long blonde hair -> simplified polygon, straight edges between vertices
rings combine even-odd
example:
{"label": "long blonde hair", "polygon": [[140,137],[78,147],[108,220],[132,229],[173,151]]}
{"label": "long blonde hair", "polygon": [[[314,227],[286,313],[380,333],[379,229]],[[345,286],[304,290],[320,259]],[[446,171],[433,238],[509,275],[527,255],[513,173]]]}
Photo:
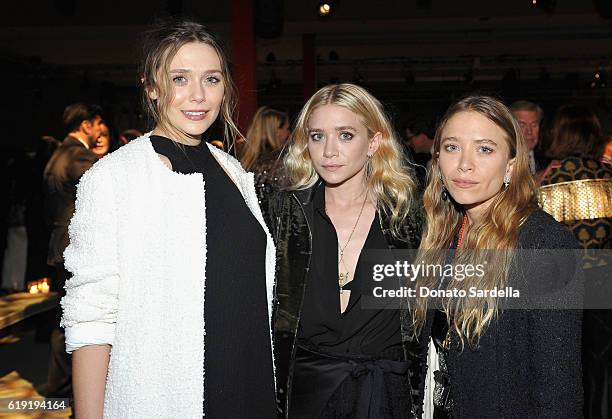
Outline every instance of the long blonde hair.
{"label": "long blonde hair", "polygon": [[[242,137],[233,119],[236,106],[236,89],[231,76],[227,58],[220,41],[215,35],[204,26],[195,22],[183,21],[162,22],[143,34],[142,49],[142,60],[140,66],[140,73],[142,81],[142,96],[143,108],[155,125],[159,126],[162,130],[178,137],[182,134],[176,127],[172,126],[166,115],[173,96],[173,86],[168,72],[171,61],[182,46],[194,42],[204,43],[214,49],[220,59],[224,88],[224,96],[220,112],[220,116],[223,127],[225,140],[231,147],[235,139]],[[152,99],[150,94],[154,90],[158,95],[158,99]]]}
{"label": "long blonde hair", "polygon": [[377,132],[381,133],[380,144],[376,152],[368,161],[366,168],[366,188],[371,200],[390,218],[391,231],[397,237],[401,237],[401,225],[410,210],[416,186],[403,158],[399,142],[380,102],[363,88],[352,84],[327,85],[315,93],[305,104],[298,117],[290,139],[288,151],[285,157],[285,165],[291,189],[304,189],[313,186],[320,177],[314,168],[308,149],[308,123],[313,111],[320,106],[331,104],[341,106],[353,112],[361,117],[368,133],[368,137],[372,138]]}
{"label": "long blonde hair", "polygon": [[289,119],[286,113],[265,106],[261,106],[256,112],[249,126],[246,136],[246,143],[244,146],[240,161],[245,170],[249,170],[261,154],[278,149],[282,145],[278,138],[278,129],[289,123]]}
{"label": "long blonde hair", "polygon": [[[485,117],[502,130],[510,151],[510,157],[515,159],[511,181],[507,188],[501,185],[498,193],[479,221],[469,227],[462,240],[461,251],[456,252],[455,264],[477,263],[474,258],[487,258],[486,273],[481,277],[470,277],[470,281],[453,281],[453,288],[466,290],[467,297],[448,298],[443,301],[450,328],[459,336],[462,346],[465,339],[472,347],[476,346],[485,328],[498,314],[497,300],[492,297],[469,297],[468,288],[472,286],[481,289],[503,288],[507,282],[507,275],[519,237],[519,228],[533,210],[537,207],[536,186],[529,171],[527,147],[520,127],[507,107],[495,98],[475,95],[464,98],[450,107],[441,121],[434,137],[431,171],[423,199],[426,216],[426,229],[420,245],[421,257],[430,263],[444,263],[446,249],[451,246],[460,228],[464,214],[463,208],[451,199],[444,200],[440,197],[444,187],[439,166],[439,156],[442,134],[449,119],[460,112],[475,112]],[[428,302],[425,297],[416,299],[416,308],[414,312],[415,332],[419,333],[425,322]],[[439,280],[431,277],[424,277],[417,280],[417,287],[436,288]],[[476,257],[474,250],[484,250]]]}

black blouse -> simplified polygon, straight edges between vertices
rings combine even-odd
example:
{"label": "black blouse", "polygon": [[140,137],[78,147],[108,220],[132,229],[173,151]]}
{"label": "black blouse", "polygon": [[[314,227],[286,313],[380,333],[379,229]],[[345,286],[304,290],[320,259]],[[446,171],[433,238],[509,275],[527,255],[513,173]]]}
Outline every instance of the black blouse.
{"label": "black blouse", "polygon": [[[364,293],[371,295],[372,267],[363,260],[363,252],[359,258],[353,280],[344,286],[344,290],[352,290],[345,313],[340,312],[338,273],[338,241],[336,231],[331,221],[325,212],[325,188],[318,188],[313,198],[314,216],[312,228],[312,259],[298,332],[298,341],[300,345],[315,348],[323,353],[363,356],[377,356],[389,349],[396,349],[401,343],[399,310],[385,308],[369,309],[361,308],[361,298]],[[388,245],[382,232],[378,215],[376,214],[369,231],[363,250],[372,249],[387,249]]]}
{"label": "black blouse", "polygon": [[151,136],[150,140],[156,152],[169,158],[174,172],[184,173],[202,173],[205,183],[207,244],[205,305],[204,309],[206,322],[205,349],[205,378],[204,411],[207,417],[252,417],[271,418],[276,416],[275,394],[266,292],[265,269],[266,236],[261,226],[247,206],[239,190],[213,156],[203,140],[198,146],[181,146],[162,136]]}

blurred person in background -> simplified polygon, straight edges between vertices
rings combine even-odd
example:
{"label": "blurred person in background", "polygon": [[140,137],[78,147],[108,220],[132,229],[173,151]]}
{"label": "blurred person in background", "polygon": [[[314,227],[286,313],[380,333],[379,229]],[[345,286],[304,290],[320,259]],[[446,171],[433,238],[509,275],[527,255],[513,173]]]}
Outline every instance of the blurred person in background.
{"label": "blurred person in background", "polygon": [[612,137],[609,137],[606,145],[604,149],[604,152],[600,160],[601,162],[609,167],[612,167]]}
{"label": "blurred person in background", "polygon": [[[568,105],[559,108],[554,118],[550,133],[550,144],[547,154],[552,160],[541,176],[540,198],[545,210],[570,228],[583,248],[610,248],[612,244],[610,221],[611,213],[610,201],[612,194],[612,170],[600,161],[607,141],[602,134],[600,122],[596,115],[586,107],[577,105]],[[555,200],[550,200],[554,194]]]}
{"label": "blurred person in background", "polygon": [[55,151],[62,143],[52,136],[46,136],[40,137],[30,166],[28,178],[28,191],[26,205],[26,226],[28,238],[28,264],[26,272],[26,278],[30,280],[54,276],[53,268],[47,264],[47,247],[49,243],[50,236],[48,227],[45,223],[44,206],[44,193],[43,184],[41,181],[46,166],[49,160]]}
{"label": "blurred person in background", "polygon": [[0,287],[8,292],[21,291],[25,290],[25,278],[27,263],[27,256],[28,238],[25,219],[27,198],[30,191],[28,179],[28,157],[24,151],[15,151],[14,155],[9,158],[6,163],[6,171],[4,200],[7,206],[5,222],[6,246],[3,252]]}
{"label": "blurred person in background", "polygon": [[104,157],[106,155],[110,152],[111,148],[111,138],[110,131],[107,125],[104,124],[100,135],[97,139],[95,145],[91,150],[95,154],[100,158]]}
{"label": "blurred person in background", "polygon": [[519,100],[512,103],[510,108],[513,115],[519,123],[529,151],[529,165],[530,171],[533,175],[542,170],[546,167],[546,160],[538,153],[536,148],[540,141],[540,133],[544,114],[542,108],[537,104],[533,102],[525,100]]}
{"label": "blurred person in background", "polygon": [[246,141],[242,147],[240,161],[245,170],[253,172],[255,176],[255,183],[260,204],[263,210],[267,208],[267,199],[274,189],[282,185],[284,177],[280,157],[283,146],[290,134],[288,114],[268,107],[264,105],[258,109],[253,118],[246,134]]}
{"label": "blurred person in background", "polygon": [[429,169],[431,158],[431,151],[433,144],[433,139],[425,132],[425,128],[421,127],[417,124],[413,124],[405,128],[405,144],[409,160],[414,164],[413,168],[419,181],[420,186],[424,189],[426,182],[428,169]]}
{"label": "blurred person in background", "polygon": [[43,181],[45,189],[45,209],[47,222],[51,227],[51,236],[49,246],[47,263],[52,266],[56,266],[58,271],[57,283],[53,285],[53,289],[62,292],[67,273],[63,266],[63,252],[68,244],[68,224],[74,211],[74,205],[76,198],[76,186],[82,175],[97,161],[98,157],[92,150],[101,134],[106,127],[101,116],[101,109],[95,106],[82,103],[75,103],[66,107],[63,116],[63,121],[69,132],[67,136],[51,157],[45,168],[43,175]]}
{"label": "blurred person in background", "polygon": [[[46,166],[43,174],[44,206],[46,222],[50,229],[50,235],[47,259],[47,263],[55,268],[56,275],[51,284],[51,289],[62,296],[65,294],[64,285],[69,275],[65,267],[63,254],[69,242],[68,226],[75,209],[76,187],[82,175],[99,159],[92,151],[105,126],[101,116],[102,112],[98,106],[81,103],[74,103],[66,107],[63,114],[63,121],[68,131],[68,135],[54,152]],[[61,313],[58,306],[53,323],[55,327],[51,334],[51,355],[47,383],[40,386],[39,393],[49,397],[72,397],[71,368],[71,359],[65,352],[65,338],[63,329],[59,327]]]}
{"label": "blurred person in background", "polygon": [[[606,141],[602,133],[600,122],[596,115],[587,107],[576,105],[566,105],[557,110],[551,129],[548,154],[553,160],[543,173],[539,196],[543,209],[571,230],[583,249],[610,249],[612,245],[612,169],[600,162]],[[606,418],[612,415],[612,329],[612,311],[588,309],[602,307],[593,303],[603,296],[611,296],[612,285],[608,282],[610,269],[605,258],[594,252],[586,253],[583,260],[586,278],[596,280],[588,282],[585,293],[585,308],[583,326],[583,358],[585,405],[585,418]]]}
{"label": "blurred person in background", "polygon": [[127,129],[123,131],[122,131],[120,135],[119,136],[119,147],[123,145],[125,145],[134,139],[135,139],[143,135],[139,130],[135,129]]}

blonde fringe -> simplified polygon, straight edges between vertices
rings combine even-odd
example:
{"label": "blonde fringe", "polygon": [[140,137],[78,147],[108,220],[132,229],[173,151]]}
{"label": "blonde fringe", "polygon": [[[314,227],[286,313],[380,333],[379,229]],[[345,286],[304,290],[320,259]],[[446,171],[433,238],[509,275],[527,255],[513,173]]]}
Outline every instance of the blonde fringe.
{"label": "blonde fringe", "polygon": [[379,131],[382,135],[379,148],[368,162],[366,170],[366,186],[369,197],[385,215],[389,217],[392,234],[396,237],[402,239],[401,225],[410,212],[416,185],[404,160],[400,145],[380,102],[364,89],[358,86],[347,83],[323,87],[307,101],[296,120],[295,127],[290,138],[288,150],[284,160],[290,185],[289,189],[297,190],[311,187],[318,181],[319,177],[314,168],[308,149],[308,121],[312,113],[317,107],[329,104],[333,104],[347,108],[363,118],[370,137]]}

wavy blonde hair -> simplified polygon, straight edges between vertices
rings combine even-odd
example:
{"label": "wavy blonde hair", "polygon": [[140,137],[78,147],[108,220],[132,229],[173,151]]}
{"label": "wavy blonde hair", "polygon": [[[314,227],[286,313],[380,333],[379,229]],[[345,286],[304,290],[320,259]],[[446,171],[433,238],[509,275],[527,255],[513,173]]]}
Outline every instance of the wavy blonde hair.
{"label": "wavy blonde hair", "polygon": [[[507,107],[495,98],[477,95],[464,98],[450,107],[438,126],[433,143],[434,154],[427,187],[424,193],[423,201],[426,214],[426,229],[420,245],[420,258],[430,263],[445,263],[445,255],[459,232],[464,214],[463,208],[451,199],[443,200],[440,195],[444,187],[439,164],[439,155],[443,131],[449,119],[461,112],[476,112],[491,121],[505,133],[504,138],[509,148],[509,158],[515,158],[511,181],[507,188],[500,184],[499,191],[479,221],[469,227],[462,239],[461,250],[456,253],[454,264],[477,264],[487,260],[487,268],[483,277],[471,276],[469,281],[453,281],[453,287],[465,290],[468,297],[444,299],[443,309],[447,315],[450,330],[454,331],[459,337],[463,348],[466,340],[473,347],[477,346],[480,337],[487,326],[498,314],[497,300],[492,297],[469,297],[468,289],[472,286],[481,289],[503,288],[507,282],[507,276],[518,241],[520,226],[537,206],[536,185],[529,171],[527,147],[520,127]],[[415,332],[417,336],[426,321],[428,300],[424,298],[417,298],[414,313]],[[417,280],[417,287],[437,288],[440,278],[424,277]]]}
{"label": "wavy blonde hair", "polygon": [[313,111],[318,107],[330,104],[341,106],[360,116],[370,139],[378,132],[382,133],[378,149],[366,164],[366,187],[369,197],[384,214],[390,218],[390,228],[395,237],[401,238],[401,225],[411,207],[416,185],[406,164],[398,140],[381,103],[364,88],[346,83],[326,86],[319,90],[306,102],[297,119],[290,139],[287,153],[285,157],[285,165],[290,185],[288,189],[304,189],[313,186],[320,177],[315,170],[308,149],[308,124]]}
{"label": "wavy blonde hair", "polygon": [[278,138],[278,129],[289,122],[288,114],[262,105],[256,112],[247,131],[246,138],[246,142],[241,156],[240,161],[244,169],[248,171],[262,153],[278,149],[282,145]]}
{"label": "wavy blonde hair", "polygon": [[[230,72],[227,57],[224,51],[220,40],[207,28],[199,23],[188,21],[167,21],[160,23],[143,34],[142,47],[142,60],[140,66],[140,72],[142,83],[142,100],[143,108],[151,120],[165,132],[178,136],[184,134],[171,124],[167,116],[167,111],[173,97],[174,88],[168,72],[171,61],[182,46],[193,42],[206,44],[213,48],[219,57],[224,88],[224,96],[219,115],[223,126],[225,140],[231,149],[234,140],[243,137],[234,121],[237,94]],[[154,91],[158,94],[158,99],[152,99],[149,93]]]}

